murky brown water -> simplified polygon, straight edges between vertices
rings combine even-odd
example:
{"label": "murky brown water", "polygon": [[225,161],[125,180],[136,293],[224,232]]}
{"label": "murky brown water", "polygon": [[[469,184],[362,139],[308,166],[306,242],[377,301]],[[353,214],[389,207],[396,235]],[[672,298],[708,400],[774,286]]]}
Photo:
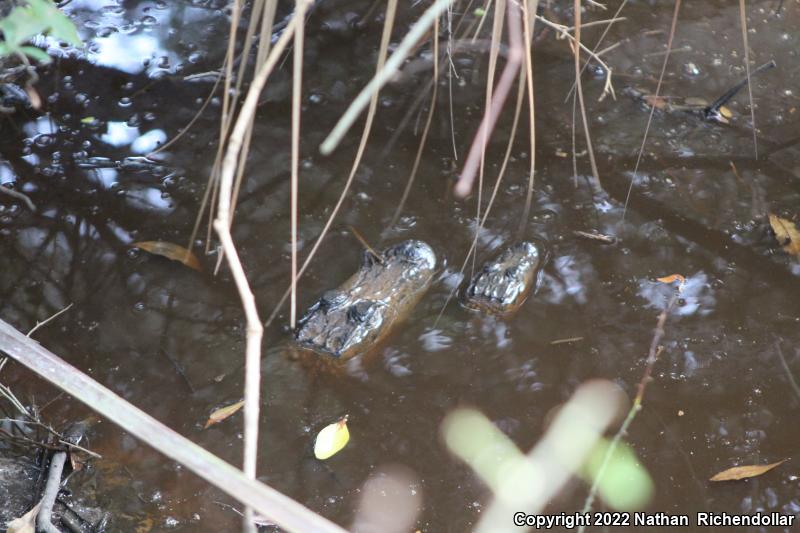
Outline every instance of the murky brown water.
{"label": "murky brown water", "polygon": [[[584,82],[602,183],[609,195],[592,197],[587,185],[588,157],[579,157],[577,188],[570,158],[572,105],[563,101],[574,75],[568,47],[549,34],[540,43],[536,56],[537,164],[535,204],[524,234],[545,243],[550,255],[538,291],[511,320],[485,317],[451,303],[437,321],[474,234],[475,199],[457,202],[445,193],[466,153],[482,112],[486,58],[459,54],[453,91],[458,164],[454,162],[445,82],[415,187],[398,225],[387,228],[413,162],[422,117],[397,130],[428,74],[386,88],[373,136],[343,211],[300,285],[299,304],[304,308],[356,270],[362,250],[345,226],[354,225],[373,244],[411,238],[428,241],[438,254],[442,273],[411,316],[374,357],[340,378],[317,379],[285,358],[287,312],[266,333],[259,478],[346,527],[351,524],[363,482],[381,465],[402,464],[414,471],[424,504],[416,527],[427,532],[470,530],[488,501],[487,489],[441,445],[438,428],[445,414],[461,404],[480,408],[525,451],[542,435],[545,416],[588,378],[608,377],[634,396],[657,317],[671,290],[653,279],[677,272],[688,278],[684,297],[667,322],[663,354],[628,439],[656,484],[652,511],[800,512],[800,484],[793,461],[758,480],[711,486],[708,477],[735,464],[763,463],[794,457],[800,432],[795,424],[799,404],[775,350],[779,342],[791,371],[800,372],[798,262],[781,251],[769,233],[765,212],[794,217],[800,204],[798,137],[798,3],[748,2],[751,56],[756,65],[774,58],[779,66],[754,80],[760,157],[754,159],[745,90],[729,105],[736,115],[731,126],[707,124],[690,117],[656,115],[626,219],[622,207],[647,116],[641,105],[623,96],[597,103],[603,80],[588,75]],[[188,123],[211,87],[211,78],[187,83],[182,76],[218,67],[227,21],[212,5],[74,0],[69,7],[90,43],[88,62],[64,57],[39,84],[51,113],[50,119],[22,114],[2,121],[2,182],[13,181],[40,206],[36,215],[5,202],[0,208],[3,240],[0,317],[24,330],[71,302],[75,307],[36,335],[43,344],[136,405],[232,463],[240,462],[241,417],[203,431],[208,412],[240,398],[244,340],[239,298],[226,271],[216,278],[127,248],[135,240],[186,242],[215,150],[219,101],[154,166],[135,160]],[[338,30],[350,12],[363,13],[370,2],[323,2],[308,22],[299,234],[306,254],[340,193],[358,141],[355,131],[331,158],[318,156],[317,145],[373,71],[381,23],[373,21],[363,33]],[[267,317],[289,283],[289,69],[275,73],[260,113],[234,230],[263,317]],[[150,524],[154,530],[225,531],[238,529],[239,516],[217,503],[231,500],[104,420],[92,431],[90,447],[108,457],[96,500],[125,524]],[[744,75],[737,5],[727,2],[692,2],[683,7],[663,94],[714,98]],[[605,42],[622,44],[608,55],[618,91],[627,83],[655,88],[673,5],[666,2],[632,2]],[[520,136],[490,219],[480,236],[479,261],[513,239],[523,210],[529,156],[525,134]],[[317,430],[348,412],[352,439],[345,450],[324,465],[312,458],[309,445]],[[58,392],[14,365],[2,377],[21,396],[46,405]],[[493,185],[505,148],[511,117],[505,115],[488,151],[486,180]],[[55,424],[88,416],[89,410],[62,397],[42,413]],[[575,482],[552,507],[553,512],[580,510],[587,488]],[[596,229],[621,241],[612,247],[574,238],[571,231]],[[396,38],[424,9],[419,5],[402,14]],[[109,168],[85,168],[86,158],[107,158]],[[586,29],[584,38],[592,44],[600,32]],[[553,345],[552,341],[573,337],[581,341]]]}

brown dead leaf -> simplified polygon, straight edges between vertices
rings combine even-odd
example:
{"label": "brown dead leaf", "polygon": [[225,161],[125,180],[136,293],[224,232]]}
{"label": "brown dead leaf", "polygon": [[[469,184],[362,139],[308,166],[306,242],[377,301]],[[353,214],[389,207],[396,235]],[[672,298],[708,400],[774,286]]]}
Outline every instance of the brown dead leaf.
{"label": "brown dead leaf", "polygon": [[658,278],[657,277],[657,281],[667,284],[670,284],[676,281],[678,281],[682,286],[685,282],[685,277],[679,274],[675,274],[667,276]]}
{"label": "brown dead leaf", "polygon": [[204,427],[204,430],[210,426],[221,422],[237,412],[244,405],[244,401],[240,401],[235,403],[218,409],[211,413]]}
{"label": "brown dead leaf", "polygon": [[149,253],[180,262],[193,269],[199,271],[203,270],[199,261],[195,255],[189,250],[181,246],[171,243],[163,241],[144,241],[131,244],[132,247],[141,249]]}
{"label": "brown dead leaf", "polygon": [[788,253],[796,256],[800,255],[800,232],[792,221],[777,216],[773,214],[769,214],[769,221],[778,242],[783,248]]}
{"label": "brown dead leaf", "polygon": [[771,464],[763,465],[750,465],[734,467],[728,469],[713,476],[709,481],[729,481],[745,479],[759,476],[788,461],[788,459],[784,459],[782,460]]}
{"label": "brown dead leaf", "polygon": [[667,107],[667,102],[665,98],[661,96],[649,95],[645,95],[643,99],[649,105],[657,109],[662,110]]}
{"label": "brown dead leaf", "polygon": [[35,525],[41,502],[35,505],[32,509],[22,516],[11,521],[7,525],[6,533],[35,533]]}

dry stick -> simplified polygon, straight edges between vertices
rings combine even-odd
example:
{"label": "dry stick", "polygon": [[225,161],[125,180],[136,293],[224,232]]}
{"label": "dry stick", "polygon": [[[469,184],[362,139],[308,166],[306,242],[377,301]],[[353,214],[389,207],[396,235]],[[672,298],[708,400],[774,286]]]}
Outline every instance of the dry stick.
{"label": "dry stick", "polygon": [[[488,0],[484,5],[482,9],[483,11],[482,15],[473,35],[472,39],[473,43],[477,38],[485,22],[488,17],[488,11],[492,4],[493,0]],[[472,2],[469,3],[471,4],[464,10],[464,14],[468,12]]]}
{"label": "dry stick", "polygon": [[383,264],[384,262],[383,256],[375,250],[357,230],[354,226],[350,225],[347,226],[353,235],[359,242],[379,263]]}
{"label": "dry stick", "polygon": [[[478,255],[475,253],[477,246],[478,238],[484,226],[493,206],[508,164],[515,139],[525,93],[526,83],[525,84],[526,71],[522,69],[515,110],[510,136],[502,164],[497,177],[490,199],[484,212],[483,217],[479,223],[471,244],[471,246],[466,255],[459,271],[459,275],[462,276],[465,270],[470,258]],[[444,312],[458,289],[457,284],[450,292],[435,321],[432,327],[435,329]],[[509,29],[509,36],[513,43],[512,32],[519,34],[519,27],[515,30]],[[509,17],[509,26],[514,22],[518,24],[518,20]]]}
{"label": "dry stick", "polygon": [[522,38],[520,34],[518,6],[512,2],[508,2],[509,24],[509,37],[510,47],[507,61],[498,84],[490,106],[486,110],[478,131],[474,138],[461,175],[454,189],[455,195],[463,199],[470,194],[478,167],[481,152],[485,147],[486,139],[493,130],[514,80],[521,66],[523,53],[522,46]]}
{"label": "dry stick", "polygon": [[163,424],[117,395],[20,332],[4,321],[0,320],[0,349],[21,364],[82,402],[126,431],[171,459],[181,463],[194,473],[220,489],[235,499],[256,509],[262,514],[289,531],[344,533],[343,529],[311,511],[294,500],[266,485],[246,477],[239,470]]}
{"label": "dry stick", "polygon": [[[304,24],[298,24],[295,31],[294,46],[293,73],[291,151],[291,215],[291,273],[290,326],[293,330],[296,322],[297,292],[297,241],[298,207],[299,159],[301,96],[302,80]],[[303,0],[297,0],[296,11],[299,7],[299,3]]]}
{"label": "dry stick", "polygon": [[[297,3],[294,16],[264,63],[258,68],[230,135],[221,169],[219,184],[219,199],[214,227],[220,239],[230,269],[242,301],[247,323],[245,367],[244,416],[244,452],[243,471],[250,479],[255,479],[257,459],[260,378],[260,358],[263,329],[255,303],[255,299],[249,285],[230,232],[231,209],[234,175],[245,132],[255,113],[258,99],[268,77],[283,51],[299,26],[304,24],[305,13],[310,0],[301,0]],[[252,509],[248,506],[245,510],[245,528],[255,531]]]}
{"label": "dry stick", "polygon": [[[504,16],[506,9],[506,0],[497,0],[495,6],[489,56],[489,62],[487,72],[487,82],[485,100],[485,110],[491,106],[494,80],[498,54],[503,31]],[[481,212],[485,163],[485,158],[488,140],[488,132],[483,129],[483,137],[481,141],[480,160],[478,174],[478,190],[476,206],[476,215],[475,219],[476,229],[476,240],[480,229]],[[476,253],[472,258],[472,274],[474,275]]]}
{"label": "dry stick", "polygon": [[523,13],[523,34],[525,50],[525,69],[527,85],[529,116],[530,163],[528,185],[525,207],[516,238],[520,241],[523,237],[525,228],[530,212],[531,207],[535,176],[536,149],[535,120],[535,106],[533,76],[532,30],[535,22],[534,16],[538,8],[538,0],[533,0],[530,6],[528,0],[524,0],[522,5]]}
{"label": "dry stick", "polygon": [[[663,348],[659,344],[664,334],[664,325],[669,314],[672,310],[679,297],[681,288],[679,287],[659,316],[649,350],[645,370],[637,387],[637,393],[633,403],[623,423],[612,439],[610,444],[607,448],[600,467],[594,479],[581,513],[589,513],[596,497],[600,482],[621,439],[626,434],[629,427],[638,413],[642,408],[642,403],[646,387],[651,378],[653,368]],[[583,533],[585,526],[581,526],[577,533]]]}
{"label": "dry stick", "polygon": [[[200,118],[211,101],[217,89],[222,78],[222,70],[216,75],[216,79],[208,95],[197,112],[189,122],[171,139],[147,154],[145,157],[150,158],[170,147],[192,128],[195,122]],[[191,249],[191,246],[187,246],[187,250]]]}
{"label": "dry stick", "polygon": [[421,159],[421,156],[425,145],[432,121],[437,101],[439,68],[439,48],[438,44],[439,28],[439,19],[437,18],[434,24],[433,37],[433,78],[430,109],[429,109],[426,121],[409,178],[400,201],[388,226],[390,228],[394,227],[403,209],[409,195],[417,173]]}
{"label": "dry stick", "polygon": [[744,48],[744,57],[747,81],[748,94],[753,134],[754,148],[754,153],[756,160],[758,157],[757,134],[756,128],[754,105],[753,101],[750,68],[748,37],[747,32],[746,11],[745,0],[739,0],[740,21]]}
{"label": "dry stick", "polygon": [[[580,61],[581,25],[581,0],[574,0],[574,16],[575,20],[574,41],[574,58],[576,91],[578,96],[578,100],[589,157],[592,172],[594,193],[602,189],[599,174],[596,163],[590,134],[588,118],[586,112],[581,80]],[[608,74],[610,78],[610,70]]]}
{"label": "dry stick", "polygon": [[[362,136],[348,177],[336,204],[320,234],[298,272],[296,277],[297,281],[304,273],[322,243],[346,197],[361,161],[371,129],[377,107],[379,84],[372,94]],[[376,70],[376,76],[373,81],[387,68],[386,56],[396,13],[397,0],[388,0],[386,14]],[[264,326],[268,328],[277,315],[290,293],[289,287],[274,308]],[[352,103],[348,112],[354,108]],[[399,48],[394,54],[399,54]]]}
{"label": "dry stick", "polygon": [[452,27],[452,22],[453,14],[451,5],[448,5],[447,12],[447,46],[446,51],[448,62],[448,100],[449,108],[450,130],[454,157],[454,161],[458,161],[458,154],[456,142],[453,97],[453,85],[452,83],[453,75],[457,75],[452,58],[453,50],[452,46],[454,31]]}
{"label": "dry stick", "polygon": [[[251,119],[245,135],[234,182],[231,210],[231,223],[233,223],[241,187],[244,180],[244,174],[255,121]],[[257,19],[261,10],[255,7],[264,4],[265,0],[258,0],[254,6],[248,26],[240,67],[234,92],[234,104],[238,101],[241,85],[245,77],[245,70],[252,42],[252,36],[258,23]],[[271,33],[275,10],[276,0],[271,0],[270,5],[266,5],[263,12],[266,18],[262,17],[261,23],[266,25],[270,35],[265,42],[259,41],[259,51],[255,65],[255,70],[263,62],[257,59],[265,57],[269,50],[271,43]],[[264,32],[263,26],[260,32]]]}
{"label": "dry stick", "polygon": [[50,461],[48,476],[42,498],[40,504],[41,506],[36,521],[37,531],[43,531],[47,533],[60,533],[60,530],[53,525],[51,521],[52,509],[59,491],[63,470],[67,455],[65,451],[60,451],[53,454]]}
{"label": "dry stick", "polygon": [[[612,27],[615,22],[627,20],[623,17],[619,17],[619,15],[629,0],[623,0],[612,17],[612,18],[608,20],[608,24],[592,49],[592,53],[596,54],[599,47]],[[564,101],[566,103],[572,94],[575,88],[575,82],[571,87]],[[583,74],[589,65],[588,59],[584,64],[580,72]],[[594,23],[584,23],[583,28],[587,27]]]}
{"label": "dry stick", "polygon": [[557,32],[575,46],[576,44],[592,59],[602,66],[605,70],[607,74],[605,80],[604,87],[600,97],[598,100],[601,101],[610,94],[614,100],[616,97],[612,82],[612,70],[605,61],[600,58],[599,55],[591,50],[566,31],[567,27],[550,21],[542,16],[536,15],[536,19]]}
{"label": "dry stick", "polygon": [[670,54],[675,33],[678,16],[681,4],[681,0],[676,0],[667,44],[667,48],[652,103],[641,145],[639,150],[627,193],[623,209],[622,220],[624,223],[627,208],[635,181],[652,121],[656,107]]}
{"label": "dry stick", "polygon": [[36,323],[34,327],[26,334],[29,338],[36,330],[45,325],[62,314],[69,310],[73,306],[72,302],[65,307],[49,317],[42,321]]}
{"label": "dry stick", "polygon": [[368,103],[372,105],[375,95],[385,83],[395,75],[404,60],[416,44],[427,32],[441,12],[451,4],[453,0],[436,0],[410,29],[389,59],[385,62],[385,66],[379,70],[353,101],[320,147],[320,151],[325,155],[330,154],[336,147]]}
{"label": "dry stick", "polygon": [[[261,38],[259,45],[256,61],[256,68],[263,63],[271,47],[271,36],[275,12],[277,5],[277,0],[269,0],[263,13],[262,19]],[[238,202],[240,189],[243,182],[244,173],[246,166],[246,161],[252,137],[254,126],[254,120],[252,120],[248,126],[240,155],[234,186],[231,209],[231,223],[233,223],[236,207]],[[220,256],[219,261],[223,258]]]}

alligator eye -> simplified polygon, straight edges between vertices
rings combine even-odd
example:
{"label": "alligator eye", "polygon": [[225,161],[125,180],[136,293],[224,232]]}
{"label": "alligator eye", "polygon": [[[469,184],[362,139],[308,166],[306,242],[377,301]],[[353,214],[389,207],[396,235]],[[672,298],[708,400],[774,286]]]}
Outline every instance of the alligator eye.
{"label": "alligator eye", "polygon": [[357,322],[360,323],[364,322],[368,315],[370,310],[374,304],[368,301],[360,301],[349,308],[347,312],[348,319],[353,322]]}

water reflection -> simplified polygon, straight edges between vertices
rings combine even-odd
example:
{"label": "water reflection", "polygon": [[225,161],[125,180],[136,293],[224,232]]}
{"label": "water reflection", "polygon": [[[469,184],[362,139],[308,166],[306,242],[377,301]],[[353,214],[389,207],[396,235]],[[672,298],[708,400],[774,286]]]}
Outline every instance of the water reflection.
{"label": "water reflection", "polygon": [[[706,316],[713,312],[716,302],[708,275],[701,271],[685,278],[685,282],[682,287],[679,300],[674,308],[674,313],[681,316],[688,316],[696,313],[700,316]],[[664,309],[675,290],[674,286],[649,279],[642,279],[639,283],[638,295],[647,300],[649,308]]]}

